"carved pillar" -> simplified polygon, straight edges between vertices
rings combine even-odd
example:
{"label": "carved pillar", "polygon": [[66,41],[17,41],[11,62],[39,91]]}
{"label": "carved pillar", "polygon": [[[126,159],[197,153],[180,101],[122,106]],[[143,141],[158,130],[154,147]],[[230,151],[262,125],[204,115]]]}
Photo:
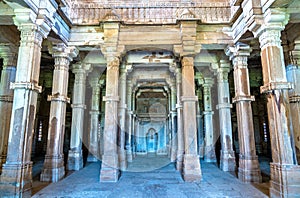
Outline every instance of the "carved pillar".
{"label": "carved pillar", "polygon": [[1,114],[6,115],[1,117],[0,122],[0,175],[2,168],[2,164],[4,164],[6,160],[7,149],[8,143],[9,128],[11,115],[12,111],[13,91],[13,90],[9,88],[10,83],[11,83],[15,82],[16,74],[17,56],[16,58],[17,54],[8,46],[0,46],[0,57],[3,58],[3,68],[1,73],[0,96],[0,110]]}
{"label": "carved pillar", "polygon": [[68,155],[68,170],[80,170],[83,166],[82,145],[82,141],[84,126],[84,114],[86,106],[85,104],[86,82],[86,78],[88,71],[92,66],[89,64],[80,63],[72,65],[72,71],[75,75],[72,103],[72,119],[71,130],[70,149]]}
{"label": "carved pillar", "polygon": [[100,106],[99,108],[100,100],[100,86],[101,88],[100,79],[100,73],[97,71],[93,71],[89,79],[89,83],[92,88],[91,108],[90,113],[90,122],[89,143],[89,153],[87,159],[88,162],[96,162],[100,159],[99,146],[98,142],[99,142],[98,136],[99,128],[99,124]]}
{"label": "carved pillar", "polygon": [[217,70],[218,93],[218,103],[217,108],[219,111],[219,118],[221,142],[220,163],[220,169],[224,171],[235,171],[236,168],[235,155],[233,148],[232,127],[231,124],[231,114],[230,109],[232,106],[230,103],[230,98],[228,78],[228,74],[230,70],[230,66],[228,62],[221,59],[219,68]]}
{"label": "carved pillar", "polygon": [[204,113],[203,111],[204,116],[205,140],[204,157],[204,161],[207,162],[216,162],[216,158],[214,140],[213,118],[214,111],[213,113],[212,109],[211,92],[211,88],[213,84],[213,79],[211,78],[204,78],[203,90],[204,106]]}
{"label": "carved pillar", "polygon": [[[198,98],[197,109],[197,124],[198,146],[198,153],[200,158],[203,158],[204,156],[204,141],[203,124],[203,120],[201,112],[201,104],[203,101],[202,94],[202,92],[199,86],[197,90],[196,89],[196,94]],[[203,78],[201,74],[199,73],[197,73],[195,77],[196,77],[196,82],[198,82],[198,85],[203,83]]]}
{"label": "carved pillar", "polygon": [[176,161],[177,153],[177,142],[178,144],[176,129],[176,114],[177,116],[176,109],[176,89],[175,83],[173,83],[169,86],[171,86],[171,121],[171,162],[175,162]]}
{"label": "carved pillar", "polygon": [[12,84],[15,80],[16,72],[17,58],[17,54],[12,51],[9,46],[0,46],[0,57],[3,58],[3,68],[1,73],[0,96],[0,113],[6,116],[2,116],[0,120],[0,173],[1,175],[2,168],[2,164],[4,164],[6,160],[8,143],[8,139],[10,126],[10,120],[12,112],[13,92],[13,90],[9,87],[11,82]]}
{"label": "carved pillar", "polygon": [[195,95],[194,69],[194,57],[183,57],[181,62],[182,66],[182,94],[181,98],[183,107],[183,123],[184,147],[183,170],[183,177],[185,181],[200,181],[202,176],[201,171],[199,157],[197,153],[197,136],[196,113],[196,106],[197,98]]}
{"label": "carved pillar", "polygon": [[254,134],[253,119],[252,113],[251,102],[254,101],[254,96],[251,96],[250,89],[249,77],[247,65],[247,59],[250,54],[251,50],[249,46],[241,43],[237,43],[234,47],[230,48],[231,53],[228,54],[233,63],[234,71],[235,95],[232,102],[236,103],[237,121],[238,125],[239,143],[240,152],[239,157],[239,172],[238,170],[239,179],[245,182],[260,182],[261,178],[260,169],[257,155],[256,154],[256,150]]}
{"label": "carved pillar", "polygon": [[100,175],[100,182],[116,182],[119,177],[119,162],[117,145],[118,123],[118,105],[119,97],[118,93],[119,79],[119,59],[116,57],[108,57],[107,60],[106,88],[106,96],[103,98],[106,102],[105,115],[104,138],[104,153],[102,159],[102,165]]}
{"label": "carved pillar", "polygon": [[290,130],[290,109],[288,91],[292,86],[287,82],[283,56],[283,51],[280,40],[281,32],[284,28],[285,20],[288,18],[285,14],[278,11],[267,10],[264,17],[265,23],[258,33],[261,50],[262,68],[264,85],[261,88],[261,92],[267,94],[267,104],[269,124],[270,136],[272,148],[272,162],[270,167],[271,171],[270,192],[270,197],[297,197],[300,193],[300,169],[297,165],[295,154],[295,149],[293,143],[293,131]]}
{"label": "carved pillar", "polygon": [[292,52],[292,64],[287,66],[286,70],[287,78],[288,82],[290,82],[294,84],[294,89],[289,90],[289,97],[290,105],[292,120],[294,135],[294,137],[296,152],[298,164],[300,163],[300,66],[300,40],[299,40],[295,42],[295,48]]}
{"label": "carved pillar", "polygon": [[68,83],[69,75],[69,66],[71,59],[77,55],[77,51],[73,48],[74,49],[68,48],[63,44],[57,44],[53,49],[53,56],[55,61],[53,77],[52,95],[48,96],[48,100],[51,101],[49,121],[48,137],[47,148],[43,169],[40,178],[41,181],[56,182],[60,180],[65,174],[63,147],[65,127],[66,105],[70,100],[67,96]]}
{"label": "carved pillar", "polygon": [[133,158],[132,150],[133,138],[133,117],[132,100],[132,82],[133,81],[129,80],[127,82],[127,92],[126,90],[127,96],[127,117],[126,121],[127,127],[127,136],[128,134],[126,145],[127,160],[128,162],[132,162]]}
{"label": "carved pillar", "polygon": [[41,44],[44,36],[45,38],[51,29],[48,25],[43,23],[39,26],[33,23],[24,20],[28,19],[27,13],[21,16],[17,16],[15,23],[21,22],[17,25],[21,33],[21,38],[18,56],[18,60],[15,83],[11,83],[11,88],[14,89],[13,105],[10,126],[10,131],[8,141],[8,146],[6,163],[3,165],[1,178],[0,181],[0,191],[2,196],[13,197],[30,196],[32,183],[32,173],[31,150],[34,124],[36,111],[36,107],[38,92],[41,92],[41,88],[38,84],[40,70]]}
{"label": "carved pillar", "polygon": [[119,135],[118,133],[119,139],[118,149],[120,168],[122,170],[126,170],[127,168],[127,163],[125,145],[126,123],[126,113],[127,109],[126,100],[126,69],[123,64],[121,70],[120,68],[119,89],[119,94],[120,98],[119,107]]}
{"label": "carved pillar", "polygon": [[176,81],[177,99],[176,109],[177,111],[177,142],[178,140],[177,147],[177,156],[176,169],[180,171],[180,172],[182,171],[183,163],[184,146],[183,127],[182,107],[181,99],[182,89],[182,85],[181,87],[182,81],[182,76],[181,69],[177,68],[176,71]]}

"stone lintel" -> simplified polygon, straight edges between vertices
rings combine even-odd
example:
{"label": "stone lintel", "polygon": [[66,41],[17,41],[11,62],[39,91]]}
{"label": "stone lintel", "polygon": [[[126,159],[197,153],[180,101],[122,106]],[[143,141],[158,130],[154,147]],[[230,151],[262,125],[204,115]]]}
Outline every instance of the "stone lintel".
{"label": "stone lintel", "polygon": [[59,102],[70,103],[70,98],[67,97],[62,95],[48,95],[47,101],[55,101]]}
{"label": "stone lintel", "polygon": [[182,102],[194,102],[198,101],[198,97],[196,96],[182,96],[181,98]]}
{"label": "stone lintel", "polygon": [[255,101],[255,97],[253,96],[238,95],[236,96],[232,99],[233,103],[242,102],[250,102]]}
{"label": "stone lintel", "polygon": [[289,99],[290,103],[300,103],[300,95],[293,95],[295,96],[290,96]]}
{"label": "stone lintel", "polygon": [[103,96],[103,101],[108,102],[118,102],[120,100],[119,96]]}
{"label": "stone lintel", "polygon": [[13,96],[9,95],[0,95],[0,102],[13,102]]}
{"label": "stone lintel", "polygon": [[216,107],[217,111],[219,109],[226,109],[234,107],[231,105],[233,104],[227,103],[221,103],[217,105]]}
{"label": "stone lintel", "polygon": [[272,83],[265,84],[265,85],[260,87],[260,92],[263,93],[271,92],[273,90],[278,90],[289,89],[293,89],[293,87],[294,87],[292,83],[286,82],[270,82]]}
{"label": "stone lintel", "polygon": [[10,85],[10,89],[25,89],[33,91],[40,93],[42,92],[42,87],[37,85],[37,83],[31,82],[16,82],[12,83],[11,81]]}

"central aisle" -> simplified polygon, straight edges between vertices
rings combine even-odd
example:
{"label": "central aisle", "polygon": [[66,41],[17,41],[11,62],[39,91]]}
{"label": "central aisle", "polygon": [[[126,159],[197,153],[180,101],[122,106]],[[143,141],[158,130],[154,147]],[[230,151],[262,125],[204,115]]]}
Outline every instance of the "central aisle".
{"label": "central aisle", "polygon": [[[134,198],[145,197],[149,198],[168,197],[173,198],[214,197],[237,197],[261,198],[263,197],[268,197],[250,184],[246,184],[241,182],[231,174],[219,170],[214,164],[202,163],[202,168],[203,178],[201,183],[185,183],[182,179],[179,172],[176,171],[173,163],[167,163],[166,166],[147,172],[133,172],[127,171],[122,173],[119,182],[115,183],[99,183],[99,173],[100,163],[91,163],[81,170],[74,173],[57,183],[51,184],[34,195],[35,198],[40,197],[55,198],[53,197],[76,198],[80,198],[109,197],[114,198],[123,197]],[[141,162],[149,165],[148,167],[156,163],[163,165],[162,162],[166,162],[163,156],[159,157],[155,157],[137,156],[136,160],[128,168],[137,171],[139,166],[142,170],[144,167]]]}

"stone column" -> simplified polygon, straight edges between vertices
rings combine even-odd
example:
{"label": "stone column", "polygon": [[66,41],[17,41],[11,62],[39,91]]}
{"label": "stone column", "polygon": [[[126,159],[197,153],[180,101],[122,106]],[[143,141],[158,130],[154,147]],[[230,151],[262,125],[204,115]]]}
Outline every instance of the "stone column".
{"label": "stone column", "polygon": [[201,113],[200,104],[202,101],[202,92],[199,88],[196,92],[197,98],[198,96],[197,113],[197,123],[198,139],[198,153],[200,158],[203,158],[204,156],[204,141],[203,126],[203,122]]}
{"label": "stone column", "polygon": [[72,71],[75,75],[72,103],[72,119],[71,128],[70,149],[68,155],[68,170],[79,170],[83,167],[82,144],[82,138],[84,127],[84,114],[86,106],[85,104],[86,82],[86,78],[88,71],[92,66],[89,64],[80,63],[72,65]]}
{"label": "stone column", "polygon": [[127,160],[128,162],[132,162],[133,158],[132,149],[132,145],[133,127],[133,117],[132,100],[132,82],[133,81],[129,80],[127,82],[127,91],[126,89],[127,97],[127,117],[126,121],[127,127],[127,136],[128,134],[126,145]]}
{"label": "stone column", "polygon": [[290,105],[292,120],[294,134],[294,138],[296,150],[296,152],[298,164],[300,163],[300,66],[300,40],[299,40],[295,42],[295,48],[292,52],[292,64],[288,65],[286,69],[287,78],[288,82],[290,82],[294,84],[294,89],[289,90],[289,97]]}
{"label": "stone column", "polygon": [[119,79],[119,59],[116,57],[108,57],[107,60],[106,88],[106,95],[103,99],[106,101],[105,114],[104,139],[104,153],[102,159],[102,165],[100,175],[100,182],[116,182],[119,177],[119,164],[117,144],[118,124],[118,105],[119,97],[118,93]]}
{"label": "stone column", "polygon": [[171,123],[171,158],[171,162],[175,162],[176,161],[177,153],[177,145],[178,139],[177,141],[176,124],[176,120],[175,120],[177,112],[176,114],[176,88],[175,83],[171,83],[170,88],[171,86],[171,117],[170,115]]}
{"label": "stone column", "polygon": [[204,113],[203,111],[204,116],[205,140],[204,157],[204,161],[207,162],[216,162],[216,158],[214,140],[213,118],[214,111],[213,113],[212,109],[211,92],[211,88],[213,85],[213,79],[211,78],[204,78],[203,90],[204,106]]}
{"label": "stone column", "polygon": [[182,81],[182,76],[181,69],[177,68],[176,71],[176,81],[177,99],[176,109],[177,111],[177,142],[178,140],[177,147],[177,154],[176,169],[180,171],[181,172],[183,167],[183,163],[184,145],[183,126],[182,107],[181,99],[182,89],[182,85],[181,87]]}
{"label": "stone column", "polygon": [[288,18],[284,12],[269,10],[267,10],[264,17],[265,23],[258,33],[261,50],[263,80],[264,84],[261,88],[261,92],[267,94],[267,104],[270,136],[272,148],[272,159],[273,161],[270,166],[271,171],[270,192],[270,197],[297,197],[300,193],[300,169],[296,162],[295,149],[293,143],[293,132],[290,126],[290,106],[289,102],[288,89],[292,88],[291,84],[287,82],[282,49],[280,37]]}
{"label": "stone column", "polygon": [[100,88],[101,86],[99,80],[100,82],[100,74],[94,67],[94,71],[91,74],[90,78],[89,79],[89,83],[92,88],[91,108],[90,113],[90,123],[89,144],[89,154],[87,158],[88,163],[89,162],[96,162],[100,159],[99,146],[98,142],[99,142],[98,136],[99,128],[100,102]]}
{"label": "stone column", "polygon": [[230,109],[232,106],[230,103],[230,96],[228,78],[228,74],[230,70],[230,65],[227,61],[221,60],[219,68],[217,70],[218,93],[218,103],[217,108],[219,112],[220,136],[221,140],[220,165],[220,169],[224,171],[235,171],[236,167],[235,156],[233,149],[232,128],[231,123],[231,113]]}
{"label": "stone column", "polygon": [[65,127],[66,105],[70,100],[67,96],[68,91],[69,67],[70,62],[77,54],[76,48],[69,48],[61,43],[53,47],[53,55],[55,62],[53,76],[52,95],[48,96],[48,101],[51,101],[49,121],[48,137],[47,148],[43,169],[40,178],[41,181],[56,182],[63,178],[65,174],[64,160],[63,147]]}
{"label": "stone column", "polygon": [[2,196],[13,197],[30,196],[32,183],[32,173],[31,150],[36,108],[38,93],[41,92],[41,88],[38,84],[40,70],[41,44],[44,36],[45,38],[51,29],[47,24],[43,23],[39,26],[25,20],[30,18],[25,12],[23,16],[16,16],[15,20],[21,33],[21,38],[18,56],[18,60],[15,83],[11,83],[11,87],[14,91],[13,103],[8,142],[7,158],[5,163],[2,168],[2,174],[0,180],[0,191]]}
{"label": "stone column", "polygon": [[256,154],[256,149],[254,136],[254,132],[252,111],[251,102],[254,101],[254,96],[251,96],[250,89],[249,77],[247,65],[247,60],[250,55],[251,49],[248,45],[242,43],[238,43],[233,47],[229,48],[230,52],[227,49],[227,55],[230,55],[230,59],[232,60],[234,69],[235,96],[232,101],[236,104],[237,122],[238,126],[239,142],[239,147],[240,151],[239,158],[239,164],[238,175],[239,179],[245,182],[260,182],[261,178],[260,169],[257,155]]}
{"label": "stone column", "polygon": [[6,160],[8,143],[8,139],[10,126],[10,120],[12,112],[13,92],[13,90],[9,87],[11,82],[12,84],[15,80],[16,72],[17,58],[17,54],[12,51],[9,46],[0,46],[0,57],[3,58],[3,68],[1,73],[0,96],[0,113],[6,116],[2,116],[0,120],[0,173],[1,175],[2,168],[2,164],[4,164]]}
{"label": "stone column", "polygon": [[201,172],[200,163],[199,157],[197,151],[197,136],[196,113],[196,106],[197,98],[195,95],[194,69],[194,57],[183,57],[181,62],[182,66],[182,97],[181,97],[183,108],[183,124],[184,146],[183,171],[183,177],[185,181],[200,181],[202,176]]}
{"label": "stone column", "polygon": [[118,149],[120,168],[122,170],[126,170],[127,168],[127,163],[125,145],[126,123],[126,113],[127,109],[126,100],[126,69],[123,64],[122,66],[124,66],[120,69],[120,73],[119,86],[120,86],[119,91],[120,100],[119,105],[119,135],[118,133],[119,139]]}

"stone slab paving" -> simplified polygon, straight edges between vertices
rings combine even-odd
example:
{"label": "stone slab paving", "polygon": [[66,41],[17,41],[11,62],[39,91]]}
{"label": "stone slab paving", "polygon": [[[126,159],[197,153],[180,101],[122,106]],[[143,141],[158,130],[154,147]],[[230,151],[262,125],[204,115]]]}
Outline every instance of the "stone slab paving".
{"label": "stone slab paving", "polygon": [[[85,198],[102,197],[113,198],[117,197],[128,198],[138,197],[145,198],[158,198],[162,197],[179,198],[191,198],[195,197],[214,198],[219,197],[223,198],[228,197],[232,198],[245,197],[258,198],[269,197],[250,184],[246,184],[241,182],[235,177],[229,173],[220,171],[216,165],[207,163],[201,163],[203,177],[201,182],[197,183],[187,183],[183,181],[178,171],[176,171],[173,163],[168,164],[165,166],[158,169],[146,172],[123,172],[118,183],[99,183],[99,175],[100,163],[90,163],[85,168],[70,175],[59,182],[51,184],[35,194],[33,197],[66,198]],[[137,164],[142,164],[143,159]],[[129,169],[133,168],[131,165],[129,165]]]}

